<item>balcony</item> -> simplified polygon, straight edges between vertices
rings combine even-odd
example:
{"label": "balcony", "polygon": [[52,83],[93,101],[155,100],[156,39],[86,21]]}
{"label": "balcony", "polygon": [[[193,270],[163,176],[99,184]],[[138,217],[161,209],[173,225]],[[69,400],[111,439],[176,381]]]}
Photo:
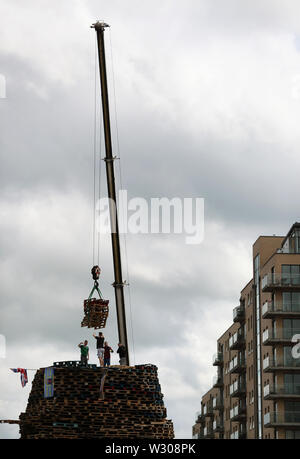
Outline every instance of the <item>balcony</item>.
{"label": "balcony", "polygon": [[224,431],[224,427],[222,422],[218,420],[217,422],[216,419],[213,423],[213,432],[218,433],[223,433]]}
{"label": "balcony", "polygon": [[274,302],[270,301],[266,301],[262,307],[262,317],[268,319],[266,318],[280,317],[287,318],[300,317],[300,303],[293,302],[287,303],[280,302],[278,301]]}
{"label": "balcony", "polygon": [[221,352],[217,352],[219,353],[214,354],[213,359],[213,366],[222,366],[223,364],[223,354]]}
{"label": "balcony", "polygon": [[242,397],[246,395],[246,386],[244,382],[236,381],[234,383],[230,385],[230,395],[231,397],[235,397],[237,398]]}
{"label": "balcony", "polygon": [[238,323],[244,323],[245,319],[245,307],[243,306],[237,306],[237,307],[233,309],[233,322]]}
{"label": "balcony", "polygon": [[268,273],[263,277],[261,286],[263,292],[272,292],[275,290],[296,291],[300,291],[300,273],[294,274],[282,274]]}
{"label": "balcony", "polygon": [[263,333],[262,337],[262,341],[264,345],[269,345],[271,346],[275,344],[279,344],[292,345],[292,339],[294,335],[299,334],[300,334],[300,330],[287,328],[278,328],[276,329],[266,329]]}
{"label": "balcony", "polygon": [[241,328],[234,334],[234,335],[230,337],[229,342],[229,346],[230,350],[237,350],[244,349],[245,347],[245,337],[243,332]]}
{"label": "balcony", "polygon": [[266,400],[277,399],[295,399],[299,400],[300,398],[300,385],[292,384],[269,384],[264,387],[264,399]]}
{"label": "balcony", "polygon": [[231,433],[230,438],[231,439],[246,439],[246,430],[244,429],[242,430],[238,430],[234,432]]}
{"label": "balcony", "polygon": [[245,358],[240,356],[236,356],[230,361],[229,366],[229,373],[232,374],[239,374],[245,372],[246,368],[246,365]]}
{"label": "balcony", "polygon": [[215,397],[217,398],[213,398],[212,404],[213,406],[213,410],[216,411],[216,410],[219,411],[223,411],[224,407],[223,402],[221,398],[222,397]]}
{"label": "balcony", "polygon": [[268,355],[263,361],[263,369],[265,372],[286,371],[300,371],[300,359],[291,359],[293,358],[287,359],[280,358],[275,359],[271,358]]}
{"label": "balcony", "polygon": [[206,439],[213,439],[214,437],[214,433],[212,428],[210,427],[204,427],[203,432],[203,437]]}
{"label": "balcony", "polygon": [[213,388],[222,388],[224,384],[223,379],[224,378],[220,375],[216,375],[215,377],[214,375],[213,382]]}
{"label": "balcony", "polygon": [[279,413],[272,412],[264,414],[264,426],[267,427],[287,427],[285,428],[292,427],[300,427],[300,412],[291,412],[287,411],[289,412]]}
{"label": "balcony", "polygon": [[243,403],[243,404],[238,405],[231,409],[230,412],[230,420],[233,422],[238,422],[245,421],[246,417],[246,404]]}
{"label": "balcony", "polygon": [[214,415],[213,410],[212,402],[211,401],[209,402],[204,405],[203,412],[204,417],[212,417]]}
{"label": "balcony", "polygon": [[205,416],[201,411],[197,411],[199,412],[196,412],[195,419],[195,423],[203,424],[201,423],[205,422]]}

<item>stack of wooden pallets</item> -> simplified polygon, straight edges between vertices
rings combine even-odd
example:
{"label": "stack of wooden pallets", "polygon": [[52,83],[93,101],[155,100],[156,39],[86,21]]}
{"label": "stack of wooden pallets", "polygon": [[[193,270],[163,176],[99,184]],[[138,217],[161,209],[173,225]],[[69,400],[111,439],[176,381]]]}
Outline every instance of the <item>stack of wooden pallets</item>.
{"label": "stack of wooden pallets", "polygon": [[97,329],[104,328],[108,317],[109,309],[109,305],[108,307],[109,302],[108,300],[98,299],[93,298],[84,301],[84,317],[81,323],[81,327],[85,327]]}
{"label": "stack of wooden pallets", "polygon": [[[67,366],[65,361],[63,365],[55,364],[54,369],[54,390],[52,398],[44,398],[44,369],[38,370],[34,379],[26,411],[20,415],[20,431],[22,439],[62,438],[79,439],[97,439],[106,437],[127,438],[172,439],[174,435],[172,420],[166,420],[166,412],[157,373],[157,367],[153,365],[139,365],[132,367],[113,366],[107,369],[93,367]],[[102,396],[100,392],[100,384],[105,371],[106,374]]]}

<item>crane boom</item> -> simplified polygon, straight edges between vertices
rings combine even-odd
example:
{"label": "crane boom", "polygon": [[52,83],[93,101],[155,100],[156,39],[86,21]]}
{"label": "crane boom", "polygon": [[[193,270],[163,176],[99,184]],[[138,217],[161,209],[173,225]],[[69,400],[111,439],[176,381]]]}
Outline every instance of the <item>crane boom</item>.
{"label": "crane boom", "polygon": [[111,234],[113,258],[114,270],[114,284],[118,326],[119,342],[125,346],[126,350],[126,365],[129,365],[129,357],[126,322],[124,294],[124,283],[122,277],[122,272],[119,231],[115,183],[114,168],[114,158],[112,152],[112,145],[110,123],[109,103],[107,83],[106,62],[105,56],[104,33],[105,29],[109,26],[103,22],[98,22],[90,26],[96,30],[97,37],[99,62],[102,105],[106,155],[104,159],[106,164],[106,170],[111,226]]}

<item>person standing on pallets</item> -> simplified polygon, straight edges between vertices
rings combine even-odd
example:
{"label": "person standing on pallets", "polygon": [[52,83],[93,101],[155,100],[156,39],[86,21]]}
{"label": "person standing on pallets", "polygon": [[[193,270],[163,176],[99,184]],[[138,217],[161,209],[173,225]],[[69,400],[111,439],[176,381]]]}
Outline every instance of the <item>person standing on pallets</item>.
{"label": "person standing on pallets", "polygon": [[87,346],[88,342],[86,339],[83,344],[82,342],[77,346],[80,348],[81,352],[81,360],[80,360],[82,365],[86,366],[88,364],[89,356],[89,347]]}
{"label": "person standing on pallets", "polygon": [[125,346],[121,343],[119,343],[117,352],[119,355],[120,361],[119,359],[120,366],[122,366],[126,365],[126,350]]}
{"label": "person standing on pallets", "polygon": [[97,341],[96,345],[97,351],[97,355],[99,359],[100,367],[103,367],[104,365],[104,340],[105,340],[104,336],[102,332],[99,332],[99,336],[96,336],[94,333],[93,336]]}
{"label": "person standing on pallets", "polygon": [[104,343],[104,367],[109,367],[110,365],[111,357],[111,353],[115,352],[112,349],[108,344],[106,340]]}

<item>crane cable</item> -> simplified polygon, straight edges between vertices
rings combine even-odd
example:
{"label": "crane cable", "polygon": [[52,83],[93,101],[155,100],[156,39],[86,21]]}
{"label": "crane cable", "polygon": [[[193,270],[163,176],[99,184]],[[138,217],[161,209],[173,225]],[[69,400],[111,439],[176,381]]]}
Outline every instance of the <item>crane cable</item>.
{"label": "crane cable", "polygon": [[[120,189],[123,190],[122,170],[121,166],[120,147],[119,135],[118,122],[117,110],[116,95],[115,80],[113,58],[113,50],[112,43],[111,28],[109,28],[110,48],[111,59],[112,77],[113,87],[114,111],[116,131],[117,150],[117,154],[119,161],[119,173]],[[124,240],[124,245],[126,268],[126,275],[128,283],[126,284],[128,288],[128,295],[130,314],[130,325],[132,341],[133,354],[134,360],[135,365],[135,349],[133,327],[132,304],[130,282],[128,256],[127,245],[126,232],[125,230],[123,234]],[[122,208],[123,222],[124,220],[124,203],[119,203]]]}
{"label": "crane cable", "polygon": [[[93,131],[94,129],[93,138],[93,211],[92,236],[93,240],[92,245],[92,258],[93,266],[95,266],[96,258],[99,267],[100,259],[100,246],[101,242],[100,237],[101,229],[98,224],[98,229],[96,219],[101,197],[101,188],[102,184],[101,177],[102,169],[101,167],[102,163],[101,159],[102,153],[102,124],[101,109],[98,110],[97,100],[100,100],[97,96],[97,48],[97,39],[95,35],[94,68],[94,123]],[[97,188],[98,184],[98,205],[96,201]],[[97,135],[98,130],[100,133],[100,137],[98,142]],[[96,227],[97,229],[97,238],[96,235]],[[97,113],[99,113],[99,120],[97,114]],[[99,127],[99,130],[96,128]]]}

